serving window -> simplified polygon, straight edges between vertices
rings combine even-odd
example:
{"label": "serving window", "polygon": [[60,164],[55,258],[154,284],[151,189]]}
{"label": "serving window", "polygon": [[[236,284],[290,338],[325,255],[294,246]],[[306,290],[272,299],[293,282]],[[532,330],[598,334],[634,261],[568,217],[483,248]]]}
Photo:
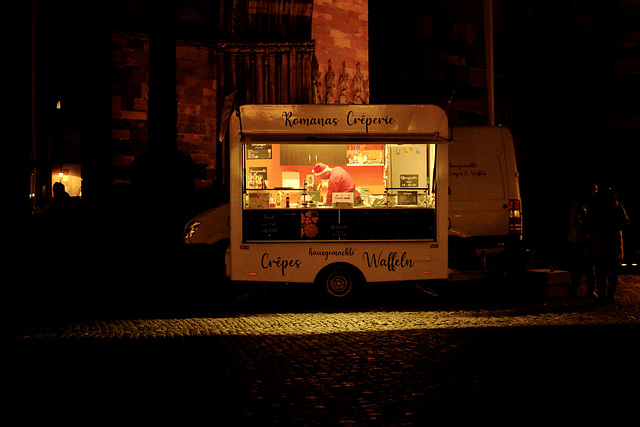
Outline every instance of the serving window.
{"label": "serving window", "polygon": [[[435,172],[436,144],[308,144],[282,143],[262,144],[243,144],[243,237],[245,241],[278,240],[358,240],[435,239],[435,189],[436,179]],[[327,164],[333,170],[340,168],[355,184],[354,191],[336,191],[336,184],[312,171],[316,163]]]}

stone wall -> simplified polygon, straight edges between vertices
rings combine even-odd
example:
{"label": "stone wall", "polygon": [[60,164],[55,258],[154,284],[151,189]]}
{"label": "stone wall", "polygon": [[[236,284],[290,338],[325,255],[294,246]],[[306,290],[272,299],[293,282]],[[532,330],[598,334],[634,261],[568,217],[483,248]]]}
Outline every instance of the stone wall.
{"label": "stone wall", "polygon": [[316,53],[317,67],[314,71],[315,86],[314,91],[314,103],[319,104],[348,103],[365,104],[369,103],[369,75],[368,0],[314,0],[314,6],[312,24],[312,37],[316,42]]}
{"label": "stone wall", "polygon": [[[236,90],[238,103],[368,103],[369,94],[368,29],[368,0],[315,0],[313,9],[312,40],[246,41],[209,43],[178,41],[176,51],[177,147],[182,154],[189,155],[196,165],[196,188],[214,187],[223,178],[224,146],[218,142],[218,112],[224,95]],[[114,32],[112,36],[112,142],[111,153],[113,172],[112,181],[116,184],[130,184],[129,167],[135,158],[149,149],[149,36],[144,34]]]}

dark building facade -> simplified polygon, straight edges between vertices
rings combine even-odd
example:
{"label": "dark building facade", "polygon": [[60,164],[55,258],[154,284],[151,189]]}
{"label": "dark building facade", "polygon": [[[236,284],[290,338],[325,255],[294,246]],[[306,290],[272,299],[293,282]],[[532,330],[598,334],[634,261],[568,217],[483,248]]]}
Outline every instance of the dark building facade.
{"label": "dark building facade", "polygon": [[[51,200],[51,183],[60,177],[72,196],[80,195],[84,206],[118,228],[158,229],[170,216],[176,230],[185,218],[227,197],[227,139],[219,131],[224,98],[235,93],[235,103],[431,103],[446,108],[452,124],[484,125],[488,120],[490,101],[488,89],[484,15],[487,2],[466,0],[415,3],[409,11],[388,2],[293,0],[270,1],[226,0],[152,0],[93,2],[67,1],[54,3],[36,0],[20,14],[32,18],[30,56],[31,135],[24,134],[20,194],[15,197],[26,216]],[[575,175],[598,170],[600,159],[627,162],[636,153],[640,113],[631,88],[639,87],[640,35],[637,2],[550,1],[546,2],[493,0],[492,4],[495,122],[509,126],[516,137],[523,186],[533,208],[548,198],[549,193],[538,189],[552,185],[566,194]],[[614,149],[595,156],[584,151],[586,145],[605,140]],[[630,182],[622,172],[632,165],[623,164],[614,180]],[[181,206],[173,212],[159,214],[167,205]],[[536,171],[543,167],[558,173],[542,175]],[[141,225],[141,218],[154,217],[151,225]]]}
{"label": "dark building facade", "polygon": [[[526,235],[561,249],[567,237],[567,213],[571,199],[579,185],[585,181],[597,181],[602,186],[614,186],[633,220],[640,208],[637,195],[636,160],[640,154],[640,108],[636,100],[640,94],[640,5],[635,0],[597,1],[586,0],[524,1],[492,0],[495,123],[510,127],[514,135],[524,202]],[[484,125],[488,123],[489,104],[486,74],[484,1],[452,0],[413,3],[410,10],[390,8],[388,3],[371,2],[369,8],[372,103],[434,103],[444,107],[455,92],[447,111],[452,125]],[[640,234],[636,224],[627,233],[630,250],[634,234],[636,242]]]}

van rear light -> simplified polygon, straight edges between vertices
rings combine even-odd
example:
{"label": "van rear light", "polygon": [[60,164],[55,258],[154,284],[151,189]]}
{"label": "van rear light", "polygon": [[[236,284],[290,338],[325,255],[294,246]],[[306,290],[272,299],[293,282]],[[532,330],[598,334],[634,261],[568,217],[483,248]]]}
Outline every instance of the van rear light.
{"label": "van rear light", "polygon": [[522,235],[522,224],[521,205],[521,201],[518,199],[509,199],[509,234],[514,235]]}

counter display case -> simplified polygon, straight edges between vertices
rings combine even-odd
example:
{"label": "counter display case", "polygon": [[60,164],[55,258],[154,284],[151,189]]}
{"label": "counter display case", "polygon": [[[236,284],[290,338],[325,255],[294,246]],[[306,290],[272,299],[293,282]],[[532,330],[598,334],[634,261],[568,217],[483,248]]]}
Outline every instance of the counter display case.
{"label": "counter display case", "polygon": [[244,196],[244,210],[260,209],[305,208],[318,208],[322,209],[339,208],[352,208],[356,209],[369,208],[385,209],[390,208],[435,208],[435,196],[426,189],[389,189],[383,194],[370,194],[361,188],[362,204],[356,206],[343,203],[335,203],[331,205],[323,204],[320,199],[320,192],[301,189],[266,189],[246,189]]}

